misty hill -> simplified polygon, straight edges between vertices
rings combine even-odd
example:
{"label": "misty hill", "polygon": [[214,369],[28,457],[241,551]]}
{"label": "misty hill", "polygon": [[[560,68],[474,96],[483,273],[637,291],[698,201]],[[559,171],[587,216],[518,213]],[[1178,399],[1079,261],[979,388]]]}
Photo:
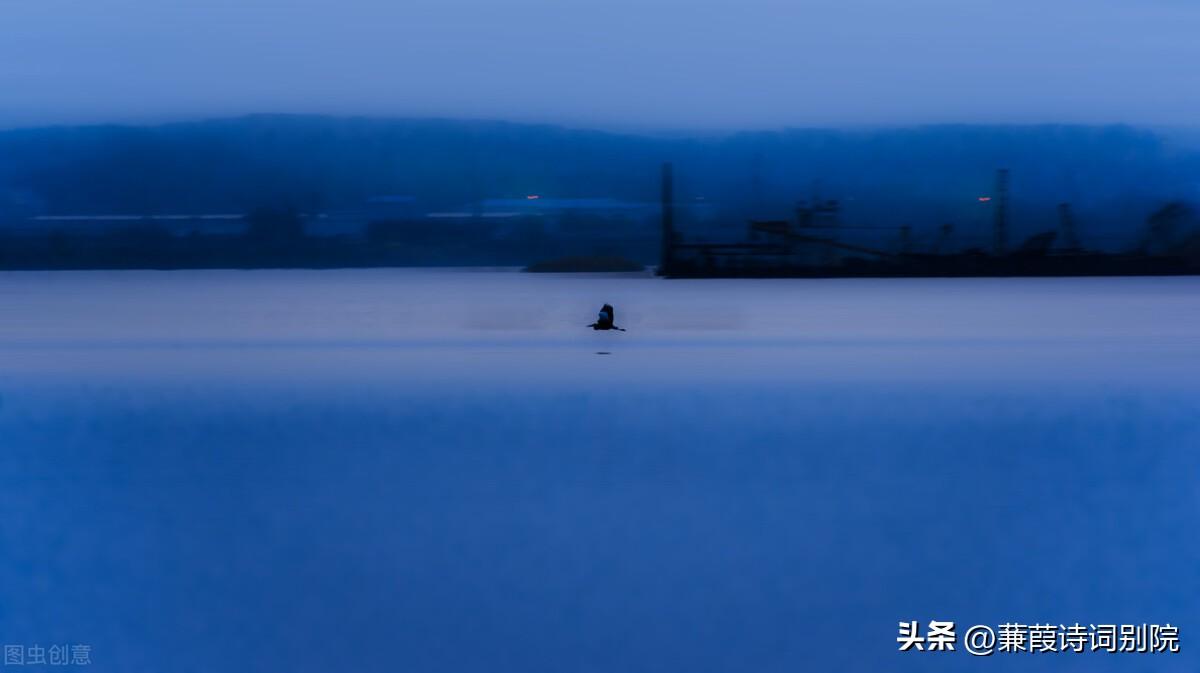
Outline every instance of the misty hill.
{"label": "misty hill", "polygon": [[1036,126],[947,126],[870,130],[795,130],[687,137],[633,135],[509,123],[271,115],[142,127],[124,126],[53,127],[0,132],[0,221],[22,220],[32,215],[212,213],[245,212],[264,207],[289,207],[308,212],[353,209],[378,195],[411,195],[429,210],[533,193],[561,197],[608,197],[631,201],[656,201],[658,166],[662,160],[675,161],[678,199],[713,203],[721,221],[740,228],[746,218],[789,217],[793,202],[816,193],[843,201],[845,222],[866,225],[911,224],[919,233],[953,221],[960,231],[984,230],[988,218],[977,197],[991,193],[994,170],[1002,166],[1012,171],[1013,227],[1016,233],[1054,227],[1056,203],[1071,201],[1084,236],[1131,236],[1165,200],[1193,200],[1200,185],[1200,155],[1151,132],[1128,127]]}

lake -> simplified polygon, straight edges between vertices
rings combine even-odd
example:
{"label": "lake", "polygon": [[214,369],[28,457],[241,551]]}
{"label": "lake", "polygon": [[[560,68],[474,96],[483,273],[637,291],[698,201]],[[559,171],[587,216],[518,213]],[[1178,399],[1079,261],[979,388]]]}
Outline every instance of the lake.
{"label": "lake", "polygon": [[[1200,632],[1200,278],[1039,279],[663,280],[644,274],[542,275],[504,269],[398,269],[329,271],[0,272],[0,640],[5,644],[88,643],[95,670],[130,671],[822,671],[1196,671],[1200,664],[1191,636]],[[977,623],[1169,623],[1180,627],[1180,654],[995,654],[897,652],[898,621]],[[624,334],[586,329],[608,301]]]}

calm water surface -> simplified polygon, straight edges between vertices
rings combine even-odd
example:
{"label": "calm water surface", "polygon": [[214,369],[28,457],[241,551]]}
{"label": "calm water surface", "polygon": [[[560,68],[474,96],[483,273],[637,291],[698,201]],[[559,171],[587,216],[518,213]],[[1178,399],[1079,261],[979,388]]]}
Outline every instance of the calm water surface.
{"label": "calm water surface", "polygon": [[[664,281],[641,275],[526,275],[507,270],[0,273],[0,640],[7,644],[88,643],[97,670],[126,671],[924,671],[1196,671],[1200,616],[1200,279]],[[897,621],[1179,624],[1184,652],[1175,656],[897,654]],[[623,334],[586,330],[603,302],[614,303]]]}

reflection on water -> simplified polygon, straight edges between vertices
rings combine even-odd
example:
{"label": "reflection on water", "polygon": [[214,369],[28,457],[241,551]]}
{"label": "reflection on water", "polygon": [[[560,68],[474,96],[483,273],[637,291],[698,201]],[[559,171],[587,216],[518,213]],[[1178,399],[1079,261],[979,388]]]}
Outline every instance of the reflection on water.
{"label": "reflection on water", "polygon": [[[1190,279],[668,282],[642,276],[530,276],[506,271],[404,271],[0,274],[0,506],[0,638],[15,643],[90,642],[97,670],[121,670],[638,671],[961,670],[966,655],[917,657],[894,652],[897,620],[1179,623],[1185,652],[1175,656],[1031,655],[983,662],[997,670],[1196,670],[1187,638],[1200,627],[1194,606],[1200,547],[1188,534],[1200,521],[1195,485],[1200,428],[1196,379],[1200,283]],[[597,333],[583,327],[605,300],[617,306],[628,334]]]}

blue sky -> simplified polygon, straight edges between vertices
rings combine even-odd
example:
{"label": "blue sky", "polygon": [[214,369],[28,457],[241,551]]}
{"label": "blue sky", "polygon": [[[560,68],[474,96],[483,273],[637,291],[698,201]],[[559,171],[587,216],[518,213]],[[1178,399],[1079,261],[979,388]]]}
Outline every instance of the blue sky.
{"label": "blue sky", "polygon": [[152,121],[261,112],[275,112],[495,118],[614,128],[713,129],[969,122],[1069,122],[1191,126],[1200,115],[1200,3],[1187,0],[743,0],[735,2],[528,0],[505,2],[482,0],[395,1],[371,0],[0,0],[0,126],[103,121]]}

